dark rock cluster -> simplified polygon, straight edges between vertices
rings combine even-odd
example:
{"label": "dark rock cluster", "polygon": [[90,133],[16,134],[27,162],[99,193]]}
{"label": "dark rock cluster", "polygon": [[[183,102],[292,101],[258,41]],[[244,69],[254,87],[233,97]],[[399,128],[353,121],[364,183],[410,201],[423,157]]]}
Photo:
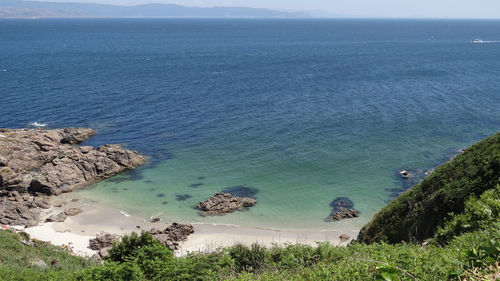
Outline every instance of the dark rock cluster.
{"label": "dark rock cluster", "polygon": [[257,202],[257,200],[253,198],[243,197],[236,197],[228,193],[218,193],[204,201],[200,202],[196,207],[201,210],[200,215],[204,216],[209,215],[223,215],[229,213],[248,207],[254,206]]}
{"label": "dark rock cluster", "polygon": [[194,227],[190,224],[180,224],[175,222],[163,230],[159,230],[154,228],[150,230],[150,232],[154,238],[166,246],[173,250],[178,250],[180,242],[185,241],[190,234],[194,233]]}
{"label": "dark rock cluster", "polygon": [[333,209],[331,213],[325,220],[325,221],[329,222],[334,221],[338,221],[344,219],[354,218],[359,216],[360,212],[354,209],[354,205],[353,203],[349,198],[345,197],[336,197],[330,204],[330,205]]}
{"label": "dark rock cluster", "polygon": [[113,243],[113,241],[117,241],[121,238],[117,235],[113,235],[108,233],[101,233],[94,238],[89,240],[89,248],[93,250],[98,251],[100,257],[102,258],[108,255],[108,250],[112,247]]}

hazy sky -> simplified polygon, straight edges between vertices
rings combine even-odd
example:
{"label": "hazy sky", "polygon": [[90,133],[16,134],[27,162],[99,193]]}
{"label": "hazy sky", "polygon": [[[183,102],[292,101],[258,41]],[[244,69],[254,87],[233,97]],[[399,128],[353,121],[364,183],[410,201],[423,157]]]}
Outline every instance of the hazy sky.
{"label": "hazy sky", "polygon": [[334,14],[368,17],[421,17],[444,18],[500,18],[500,0],[56,0],[66,2],[91,2],[129,5],[147,3],[172,3],[190,6],[200,6],[204,7],[217,6],[237,6],[265,8],[284,10],[311,11],[316,11]]}

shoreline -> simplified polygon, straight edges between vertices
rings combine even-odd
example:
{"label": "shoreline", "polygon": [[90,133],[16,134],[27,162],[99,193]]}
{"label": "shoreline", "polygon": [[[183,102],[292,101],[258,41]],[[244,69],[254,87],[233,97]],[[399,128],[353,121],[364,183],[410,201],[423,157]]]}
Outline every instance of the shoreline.
{"label": "shoreline", "polygon": [[[166,240],[161,243],[175,243],[176,255],[183,255],[193,252],[206,252],[237,244],[249,245],[256,243],[267,247],[286,244],[299,244],[315,245],[319,242],[329,242],[334,245],[346,244],[356,236],[361,227],[352,226],[329,230],[323,229],[278,229],[224,224],[202,223],[192,223],[187,230],[166,230],[171,225],[161,222],[151,222],[139,217],[131,216],[117,208],[100,204],[75,195],[61,196],[70,193],[75,189],[113,176],[127,169],[133,169],[145,163],[145,157],[134,151],[127,150],[116,144],[101,145],[96,149],[91,146],[79,146],[82,142],[95,134],[95,130],[87,128],[67,128],[49,130],[35,129],[0,129],[1,136],[0,167],[0,209],[3,215],[0,219],[2,225],[14,225],[13,229],[26,232],[34,239],[45,241],[66,248],[77,255],[91,257],[99,252],[88,248],[90,240],[101,234],[107,233],[120,236],[130,233],[144,230],[161,235],[166,235],[161,231],[181,231],[174,234],[176,241]],[[235,210],[233,206],[224,206],[220,214]],[[15,153],[22,150],[23,154]]]}
{"label": "shoreline", "polygon": [[[76,255],[90,257],[99,252],[88,248],[89,240],[95,238],[97,234],[106,233],[121,235],[148,230],[153,228],[162,229],[166,228],[169,224],[161,222],[152,223],[142,218],[131,216],[119,209],[102,206],[73,199],[62,196],[52,197],[52,206],[43,213],[44,218],[57,213],[66,208],[79,208],[83,211],[75,216],[67,217],[64,222],[43,222],[36,226],[27,228],[15,227],[15,229],[24,231],[29,234],[31,238],[48,242],[58,246],[66,247]],[[192,252],[210,252],[222,247],[231,246],[240,243],[246,245],[256,243],[269,248],[274,245],[295,244],[304,244],[314,246],[319,242],[329,242],[334,246],[346,245],[357,236],[359,229],[339,230],[285,230],[222,224],[192,223],[195,230],[193,234],[189,235],[186,241],[180,242],[180,247],[175,252],[176,256],[182,256]],[[343,241],[339,238],[343,234],[348,235],[350,239]]]}

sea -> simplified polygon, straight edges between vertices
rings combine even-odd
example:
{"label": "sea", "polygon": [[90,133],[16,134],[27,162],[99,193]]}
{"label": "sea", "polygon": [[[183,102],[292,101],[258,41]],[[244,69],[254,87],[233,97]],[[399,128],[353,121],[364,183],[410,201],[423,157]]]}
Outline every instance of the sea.
{"label": "sea", "polygon": [[[35,128],[92,127],[99,133],[83,144],[94,146],[117,143],[146,155],[149,161],[144,166],[79,190],[75,194],[85,200],[118,208],[125,213],[144,218],[157,215],[167,222],[180,222],[241,225],[261,228],[330,230],[360,227],[387,203],[425,177],[427,172],[452,158],[465,148],[500,129],[500,42],[500,21],[486,20],[214,19],[0,19],[0,128]],[[196,208],[197,203],[220,191],[257,198],[256,207],[223,216],[201,217]],[[347,197],[361,213],[359,218],[333,222],[324,221],[332,210],[331,202],[340,197]],[[414,177],[405,180],[398,174],[402,170],[408,170]],[[482,38],[483,43],[471,43],[474,38]]]}

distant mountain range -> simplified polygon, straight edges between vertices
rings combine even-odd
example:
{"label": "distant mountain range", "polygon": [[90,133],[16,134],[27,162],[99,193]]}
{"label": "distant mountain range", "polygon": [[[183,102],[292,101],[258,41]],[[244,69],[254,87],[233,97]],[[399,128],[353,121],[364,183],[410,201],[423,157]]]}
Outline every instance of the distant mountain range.
{"label": "distant mountain range", "polygon": [[124,6],[87,3],[40,2],[34,1],[8,0],[0,0],[0,18],[47,18],[92,17],[156,17],[198,18],[309,18],[313,15],[303,12],[288,12],[265,9],[238,7],[213,7],[209,8],[193,7],[188,7],[172,4],[147,4],[132,6]]}

